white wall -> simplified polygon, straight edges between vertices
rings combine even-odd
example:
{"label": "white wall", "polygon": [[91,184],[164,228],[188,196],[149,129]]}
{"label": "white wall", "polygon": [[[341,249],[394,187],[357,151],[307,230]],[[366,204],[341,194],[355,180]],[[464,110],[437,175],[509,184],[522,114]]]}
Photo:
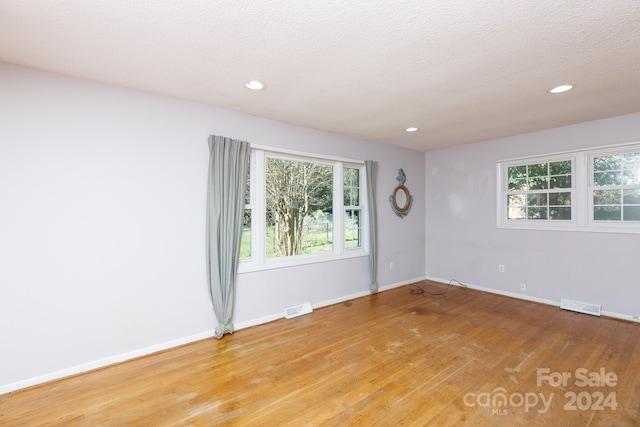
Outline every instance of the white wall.
{"label": "white wall", "polygon": [[[457,279],[468,284],[498,292],[551,303],[558,303],[563,298],[599,304],[607,314],[624,318],[640,315],[640,265],[638,258],[640,234],[629,234],[498,229],[496,207],[496,161],[510,158],[640,141],[640,113],[538,132],[426,153],[427,276],[441,280]],[[498,264],[505,264],[506,272],[498,273]],[[527,284],[527,293],[520,292],[520,283]]]}
{"label": "white wall", "polygon": [[[204,220],[208,155],[207,136],[214,134],[246,140],[259,145],[379,162],[379,283],[383,289],[424,277],[425,267],[424,157],[422,153],[284,124],[188,102],[0,63],[0,349],[0,393],[211,335],[216,324],[207,289],[204,253]],[[281,316],[284,306],[308,300],[317,306],[368,293],[368,262],[366,257],[348,260],[243,274],[239,276],[234,322],[241,327]],[[407,184],[416,199],[411,215],[402,220],[393,214],[388,203],[399,166],[406,170]],[[389,261],[395,261],[396,269],[388,270]]]}

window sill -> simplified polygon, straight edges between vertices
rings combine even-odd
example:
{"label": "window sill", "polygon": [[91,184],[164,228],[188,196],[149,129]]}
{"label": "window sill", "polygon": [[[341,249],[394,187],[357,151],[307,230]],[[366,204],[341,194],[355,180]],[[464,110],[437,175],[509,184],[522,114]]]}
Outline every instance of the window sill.
{"label": "window sill", "polygon": [[293,267],[312,264],[337,261],[363,257],[367,257],[369,253],[362,249],[349,250],[343,254],[309,255],[303,255],[291,257],[267,260],[264,264],[256,264],[250,261],[240,261],[238,268],[238,274],[241,274],[276,269]]}
{"label": "window sill", "polygon": [[617,223],[580,225],[574,224],[542,224],[538,223],[534,224],[510,224],[502,223],[497,225],[497,228],[501,229],[524,230],[553,231],[600,233],[638,234],[640,234],[640,224],[636,225],[622,224]]}

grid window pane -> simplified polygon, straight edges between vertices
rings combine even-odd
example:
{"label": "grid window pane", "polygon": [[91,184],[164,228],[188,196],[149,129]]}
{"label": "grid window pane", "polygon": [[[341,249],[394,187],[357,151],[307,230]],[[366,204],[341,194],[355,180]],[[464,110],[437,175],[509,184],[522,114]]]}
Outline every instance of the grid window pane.
{"label": "grid window pane", "polygon": [[533,178],[529,178],[529,189],[531,190],[548,189],[549,187],[549,178],[547,177],[531,177]]}
{"label": "grid window pane", "polygon": [[509,206],[519,207],[523,207],[526,206],[526,199],[524,195],[509,195],[508,198],[508,202]]}
{"label": "grid window pane", "polygon": [[571,204],[571,193],[569,192],[564,192],[560,193],[549,193],[549,204],[555,206],[559,205],[563,205],[570,206]]}
{"label": "grid window pane", "polygon": [[548,215],[547,216],[548,210],[546,207],[529,207],[527,210],[527,218],[530,219],[547,219]]}
{"label": "grid window pane", "polygon": [[640,152],[636,152],[634,153],[628,153],[624,155],[624,166],[623,177],[624,185],[640,185]]}
{"label": "grid window pane", "polygon": [[621,196],[622,190],[597,190],[593,192],[593,201],[594,205],[619,205],[621,202]]}
{"label": "grid window pane", "polygon": [[251,252],[252,244],[252,239],[251,216],[251,209],[245,209],[243,219],[243,228],[241,244],[240,255],[240,259],[250,259],[252,255],[252,250]]}
{"label": "grid window pane", "polygon": [[571,174],[571,163],[570,159],[565,161],[555,162],[551,162],[550,165],[550,175],[564,175]]}
{"label": "grid window pane", "polygon": [[621,169],[624,157],[620,155],[611,155],[609,156],[602,156],[594,158],[594,171],[605,171],[616,170]]}
{"label": "grid window pane", "polygon": [[507,215],[508,219],[522,219],[526,218],[526,196],[521,194],[514,195],[508,195],[508,210]]}
{"label": "grid window pane", "polygon": [[362,247],[361,240],[362,231],[360,185],[360,168],[345,167],[343,172],[344,182],[344,195],[345,217],[345,249]]}
{"label": "grid window pane", "polygon": [[625,169],[636,169],[640,168],[640,152],[633,152],[635,153],[630,153],[624,154],[623,158],[624,156]]}
{"label": "grid window pane", "polygon": [[[545,162],[522,165],[508,166],[507,171],[507,219],[544,220],[571,220],[572,178],[573,160],[561,160],[553,162]],[[562,192],[550,191],[558,188],[567,190]],[[548,207],[556,207],[551,212]]]}
{"label": "grid window pane", "polygon": [[509,167],[508,170],[508,178],[511,179],[522,178],[527,176],[527,170],[526,166],[522,165],[524,166],[517,166]]}
{"label": "grid window pane", "polygon": [[639,185],[640,183],[640,169],[629,169],[623,171],[623,175],[622,180],[623,185]]}
{"label": "grid window pane", "polygon": [[548,163],[539,163],[541,164],[536,164],[528,165],[527,169],[528,175],[529,177],[542,176],[546,176],[549,174],[548,171]]}
{"label": "grid window pane", "polygon": [[624,190],[623,191],[623,202],[625,205],[636,204],[640,204],[640,189],[626,189]]}
{"label": "grid window pane", "polygon": [[544,194],[532,194],[527,197],[527,205],[530,206],[546,206],[548,205],[547,200],[547,195],[546,193]]}
{"label": "grid window pane", "polygon": [[594,173],[594,186],[601,186],[618,185],[622,184],[622,172],[609,171],[611,172],[600,172]]}
{"label": "grid window pane", "polygon": [[624,221],[640,221],[640,206],[624,206],[623,211],[623,217]]}
{"label": "grid window pane", "polygon": [[354,189],[352,192],[352,205],[355,206],[359,206],[360,204],[360,193],[359,189]]}
{"label": "grid window pane", "polygon": [[550,179],[550,188],[571,188],[572,184],[571,176],[552,176]]}
{"label": "grid window pane", "polygon": [[593,187],[608,186],[607,190],[593,190],[593,196],[594,211],[593,216],[595,221],[638,221],[638,211],[640,203],[640,152],[593,157]]}
{"label": "grid window pane", "polygon": [[515,179],[509,179],[509,186],[508,190],[511,191],[523,191],[528,189],[527,183],[527,179],[525,178],[519,178]]}
{"label": "grid window pane", "polygon": [[361,247],[361,231],[362,227],[361,216],[361,210],[351,209],[346,211],[345,220],[345,248],[356,248]]}
{"label": "grid window pane", "polygon": [[571,208],[569,207],[550,207],[549,212],[549,218],[553,220],[570,220],[571,218]]}
{"label": "grid window pane", "polygon": [[621,208],[618,206],[594,206],[594,220],[599,221],[621,221]]}
{"label": "grid window pane", "polygon": [[359,175],[360,171],[356,168],[350,168],[346,167],[344,170],[344,206],[360,206],[360,192],[359,183],[360,179]]}

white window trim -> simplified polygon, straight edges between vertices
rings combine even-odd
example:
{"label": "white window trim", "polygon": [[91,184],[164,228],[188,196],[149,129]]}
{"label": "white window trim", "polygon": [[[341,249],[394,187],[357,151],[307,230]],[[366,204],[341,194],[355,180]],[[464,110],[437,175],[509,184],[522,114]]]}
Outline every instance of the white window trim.
{"label": "white window trim", "polygon": [[[499,160],[496,164],[497,195],[496,199],[497,219],[497,228],[507,229],[588,232],[624,233],[640,234],[640,222],[606,222],[593,220],[593,203],[591,195],[593,171],[591,163],[594,156],[609,155],[640,151],[640,142],[631,142],[629,143],[599,147],[576,151],[567,151],[538,156],[531,156]],[[507,170],[509,166],[565,160],[571,158],[573,162],[572,185],[572,220],[511,220],[507,219]]]}
{"label": "white window trim", "polygon": [[[368,247],[369,243],[368,228],[367,193],[363,189],[366,184],[364,169],[364,161],[329,156],[309,154],[296,151],[276,149],[252,144],[251,151],[251,167],[252,175],[250,183],[251,200],[249,205],[252,210],[252,238],[251,259],[240,260],[238,266],[238,274],[282,268],[368,256]],[[299,255],[267,259],[265,255],[266,233],[266,192],[264,184],[266,177],[266,161],[268,157],[328,164],[334,167],[333,197],[334,203],[333,228],[333,252]],[[363,216],[362,239],[362,248],[345,248],[344,236],[343,175],[343,166],[360,168],[361,192],[361,211]]]}

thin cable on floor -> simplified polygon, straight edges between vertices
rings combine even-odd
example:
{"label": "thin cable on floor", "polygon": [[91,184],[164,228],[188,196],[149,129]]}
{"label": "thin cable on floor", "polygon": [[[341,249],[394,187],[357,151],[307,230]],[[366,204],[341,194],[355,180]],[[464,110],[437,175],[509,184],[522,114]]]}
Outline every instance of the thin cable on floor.
{"label": "thin cable on floor", "polygon": [[416,295],[427,294],[437,296],[445,295],[453,282],[457,283],[460,287],[468,287],[464,284],[455,279],[451,279],[444,290],[445,291],[439,292],[431,292],[424,289],[417,285],[409,285],[409,293]]}

